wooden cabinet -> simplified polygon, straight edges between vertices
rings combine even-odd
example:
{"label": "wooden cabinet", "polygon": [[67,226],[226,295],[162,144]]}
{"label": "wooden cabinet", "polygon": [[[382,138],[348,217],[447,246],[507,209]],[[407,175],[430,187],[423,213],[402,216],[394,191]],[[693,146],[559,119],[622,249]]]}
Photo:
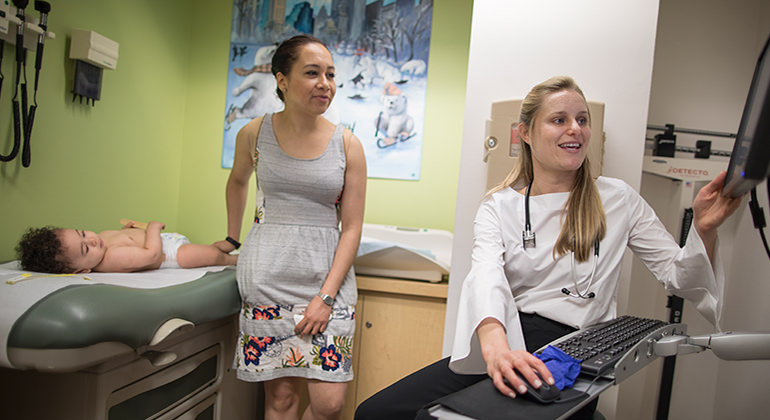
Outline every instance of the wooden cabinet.
{"label": "wooden cabinet", "polygon": [[448,286],[447,282],[437,283],[364,276],[357,276],[359,296],[356,311],[356,332],[354,346],[353,364],[355,379],[349,383],[342,420],[352,420],[356,406],[375,393],[407,375],[441,358]]}

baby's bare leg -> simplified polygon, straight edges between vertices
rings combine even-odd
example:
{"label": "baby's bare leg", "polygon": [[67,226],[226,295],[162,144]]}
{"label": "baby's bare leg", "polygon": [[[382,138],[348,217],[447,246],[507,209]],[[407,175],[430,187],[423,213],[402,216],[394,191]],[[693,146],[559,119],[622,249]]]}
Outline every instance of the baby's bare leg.
{"label": "baby's bare leg", "polygon": [[237,261],[237,255],[230,255],[222,251],[213,245],[193,244],[186,244],[179,247],[177,251],[177,261],[180,267],[185,268],[190,268],[210,266],[231,265],[235,265]]}

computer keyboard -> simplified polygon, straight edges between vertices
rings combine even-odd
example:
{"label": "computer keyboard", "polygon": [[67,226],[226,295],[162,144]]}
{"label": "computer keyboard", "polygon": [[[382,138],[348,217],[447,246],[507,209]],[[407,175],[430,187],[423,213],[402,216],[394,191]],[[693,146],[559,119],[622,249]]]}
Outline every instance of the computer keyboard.
{"label": "computer keyboard", "polygon": [[602,376],[611,371],[627,351],[650,333],[669,324],[663,321],[625,315],[615,319],[587,327],[556,342],[551,344],[576,359],[581,360],[581,373],[586,373],[593,376]]}

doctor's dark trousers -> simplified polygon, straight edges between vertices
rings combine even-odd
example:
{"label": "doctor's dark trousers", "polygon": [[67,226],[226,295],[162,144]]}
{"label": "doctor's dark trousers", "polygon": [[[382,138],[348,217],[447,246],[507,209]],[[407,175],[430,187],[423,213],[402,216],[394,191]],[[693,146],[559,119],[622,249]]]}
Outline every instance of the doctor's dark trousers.
{"label": "doctor's dark trousers", "polygon": [[[472,375],[457,374],[449,369],[449,358],[445,358],[407,376],[369,398],[359,405],[355,414],[355,420],[427,420],[435,418],[428,414],[428,409],[433,401],[463,389],[488,377],[486,374]],[[519,313],[527,350],[533,352],[562,336],[574,332],[574,328],[535,314]],[[570,420],[591,420],[599,399],[595,399],[572,416]]]}

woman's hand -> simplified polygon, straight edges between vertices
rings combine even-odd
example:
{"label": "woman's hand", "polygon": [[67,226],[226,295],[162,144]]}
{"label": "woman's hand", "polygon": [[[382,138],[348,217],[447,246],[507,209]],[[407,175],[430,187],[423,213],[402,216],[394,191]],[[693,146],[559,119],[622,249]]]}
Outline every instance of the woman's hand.
{"label": "woman's hand", "polygon": [[303,319],[295,325],[295,333],[301,336],[307,334],[314,335],[325,331],[327,325],[331,314],[332,308],[324,303],[319,296],[315,296],[310,302],[303,313]]}
{"label": "woman's hand", "polygon": [[[551,386],[554,382],[551,374],[541,360],[525,350],[509,350],[495,353],[487,362],[487,373],[492,379],[495,386],[500,392],[513,398],[518,394],[525,394],[527,390],[526,386],[519,376],[525,379],[536,389],[542,385],[540,378],[542,376]],[[539,378],[535,372],[539,372],[540,376]],[[515,371],[519,371],[518,376]]]}
{"label": "woman's hand", "polygon": [[732,198],[724,196],[722,191],[727,173],[723,171],[713,180],[699,191],[693,203],[693,226],[702,240],[706,248],[709,259],[713,261],[714,251],[716,246],[717,232],[717,228],[742,204],[742,197],[736,198]]}
{"label": "woman's hand", "polygon": [[728,217],[740,206],[743,197],[735,198],[727,197],[723,195],[722,190],[727,173],[723,171],[713,180],[699,191],[693,203],[694,219],[694,224],[699,234],[708,234],[715,231],[724,221]]}
{"label": "woman's hand", "polygon": [[504,328],[496,319],[488,318],[480,323],[477,332],[481,345],[483,356],[487,366],[487,372],[498,391],[514,399],[517,393],[522,394],[527,392],[526,386],[516,373],[516,371],[536,389],[542,385],[540,376],[550,385],[554,385],[554,380],[550,372],[541,360],[525,350],[509,350]]}
{"label": "woman's hand", "polygon": [[230,253],[236,249],[234,245],[228,241],[226,240],[220,240],[222,241],[217,241],[212,244],[215,247],[224,253],[230,254],[228,253]]}

